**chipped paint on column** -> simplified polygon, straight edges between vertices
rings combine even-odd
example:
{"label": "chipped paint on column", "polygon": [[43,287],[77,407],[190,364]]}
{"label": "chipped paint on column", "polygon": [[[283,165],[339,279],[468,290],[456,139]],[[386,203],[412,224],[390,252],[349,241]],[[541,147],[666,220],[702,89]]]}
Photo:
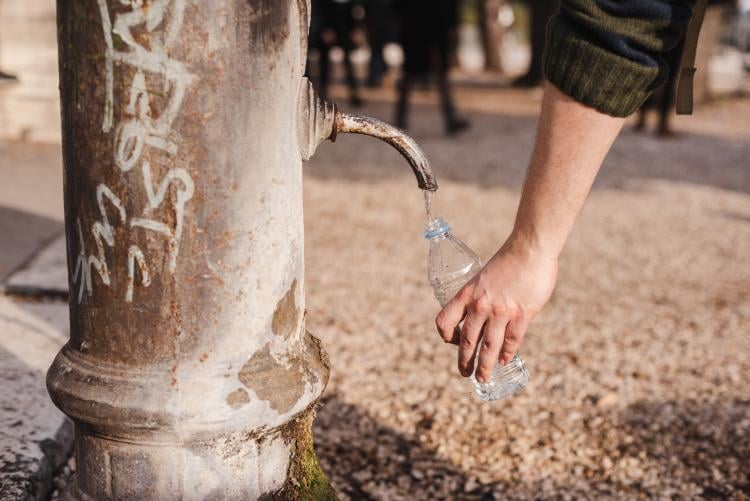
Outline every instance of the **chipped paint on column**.
{"label": "chipped paint on column", "polygon": [[328,377],[327,362],[319,344],[305,331],[301,157],[297,138],[298,100],[306,51],[307,0],[98,0],[90,2],[58,0],[58,10],[66,213],[71,293],[71,339],[48,372],[48,387],[55,403],[76,421],[79,469],[72,497],[160,499],[250,498],[276,490],[286,481],[296,446],[291,431],[319,398]]}

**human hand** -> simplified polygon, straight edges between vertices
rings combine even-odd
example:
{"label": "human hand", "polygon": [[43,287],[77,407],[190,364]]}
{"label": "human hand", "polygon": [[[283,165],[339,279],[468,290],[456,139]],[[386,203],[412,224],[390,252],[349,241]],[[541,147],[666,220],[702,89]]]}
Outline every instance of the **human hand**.
{"label": "human hand", "polygon": [[[482,383],[487,382],[497,360],[504,366],[514,357],[530,323],[550,298],[557,279],[557,258],[544,253],[511,237],[476,276],[466,284],[436,317],[436,325],[443,341],[459,345],[458,368],[462,376],[469,377],[474,369],[474,359],[478,351],[479,361],[476,374],[477,380]],[[458,326],[463,319],[463,325],[459,331]],[[483,341],[478,349],[480,337]]]}

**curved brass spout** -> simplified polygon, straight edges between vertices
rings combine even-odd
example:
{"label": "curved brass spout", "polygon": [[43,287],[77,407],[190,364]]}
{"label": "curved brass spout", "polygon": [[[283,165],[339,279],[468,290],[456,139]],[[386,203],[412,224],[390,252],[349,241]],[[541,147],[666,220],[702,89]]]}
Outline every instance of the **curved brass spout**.
{"label": "curved brass spout", "polygon": [[319,144],[327,139],[334,141],[338,133],[354,133],[376,137],[390,144],[404,156],[410,165],[417,179],[420,189],[433,192],[437,190],[438,185],[426,156],[416,141],[401,130],[384,122],[370,117],[352,116],[339,112],[334,104],[319,98],[313,89],[312,84],[306,79],[302,79],[298,105],[299,107],[298,138],[302,159],[307,160],[313,155]]}
{"label": "curved brass spout", "polygon": [[342,133],[351,133],[367,135],[381,139],[389,144],[401,153],[409,163],[417,179],[419,188],[428,191],[436,191],[438,187],[428,159],[417,142],[403,131],[389,124],[374,118],[361,116],[352,116],[338,111],[335,122],[335,134]]}

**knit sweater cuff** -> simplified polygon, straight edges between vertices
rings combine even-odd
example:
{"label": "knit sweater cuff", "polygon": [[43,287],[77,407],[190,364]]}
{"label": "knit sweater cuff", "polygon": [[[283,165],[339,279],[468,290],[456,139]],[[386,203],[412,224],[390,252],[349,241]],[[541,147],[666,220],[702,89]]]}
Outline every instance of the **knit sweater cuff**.
{"label": "knit sweater cuff", "polygon": [[641,65],[610,52],[592,43],[576,32],[555,16],[548,25],[546,49],[544,56],[544,71],[546,79],[564,93],[585,105],[612,116],[625,117],[636,111],[650,95],[659,73],[659,69]]}

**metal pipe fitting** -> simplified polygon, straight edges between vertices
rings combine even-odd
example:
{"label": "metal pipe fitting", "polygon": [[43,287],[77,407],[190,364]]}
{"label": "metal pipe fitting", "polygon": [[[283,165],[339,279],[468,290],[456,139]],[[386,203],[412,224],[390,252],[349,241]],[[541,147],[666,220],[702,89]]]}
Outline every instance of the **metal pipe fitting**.
{"label": "metal pipe fitting", "polygon": [[340,112],[335,104],[321,99],[315,92],[311,83],[305,77],[301,85],[298,100],[298,139],[301,155],[304,161],[310,159],[320,144],[326,140],[335,141],[338,133],[353,133],[375,137],[384,141],[392,146],[407,160],[415,175],[420,189],[433,192],[437,190],[438,186],[429,161],[418,143],[403,131],[378,119],[362,116],[353,116]]}
{"label": "metal pipe fitting", "polygon": [[341,133],[349,133],[360,134],[375,137],[384,141],[396,149],[408,162],[417,180],[419,189],[433,192],[437,190],[438,186],[429,161],[418,143],[401,129],[374,118],[361,116],[354,116],[338,112],[336,117],[334,134]]}

